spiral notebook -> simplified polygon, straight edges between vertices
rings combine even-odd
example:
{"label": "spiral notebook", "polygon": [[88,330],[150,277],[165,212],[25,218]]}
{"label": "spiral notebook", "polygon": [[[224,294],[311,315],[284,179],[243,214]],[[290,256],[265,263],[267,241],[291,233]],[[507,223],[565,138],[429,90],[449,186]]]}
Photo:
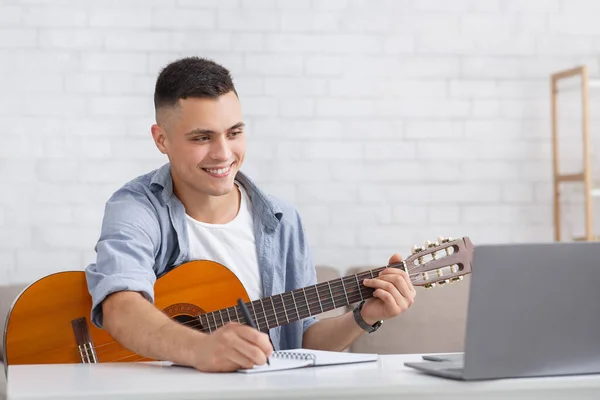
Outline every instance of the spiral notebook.
{"label": "spiral notebook", "polygon": [[270,364],[258,365],[250,369],[241,369],[237,372],[246,373],[253,373],[275,371],[318,366],[335,365],[378,361],[378,354],[362,353],[351,353],[302,349],[294,349],[292,350],[284,350],[274,352],[269,359]]}

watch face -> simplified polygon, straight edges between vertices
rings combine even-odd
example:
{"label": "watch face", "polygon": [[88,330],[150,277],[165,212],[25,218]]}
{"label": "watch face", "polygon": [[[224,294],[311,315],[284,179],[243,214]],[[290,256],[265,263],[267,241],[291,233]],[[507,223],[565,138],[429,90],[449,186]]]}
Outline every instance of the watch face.
{"label": "watch face", "polygon": [[383,321],[381,320],[382,321],[378,321],[374,324],[373,324],[372,328],[369,333],[371,333],[375,331],[380,328],[381,324],[382,326]]}

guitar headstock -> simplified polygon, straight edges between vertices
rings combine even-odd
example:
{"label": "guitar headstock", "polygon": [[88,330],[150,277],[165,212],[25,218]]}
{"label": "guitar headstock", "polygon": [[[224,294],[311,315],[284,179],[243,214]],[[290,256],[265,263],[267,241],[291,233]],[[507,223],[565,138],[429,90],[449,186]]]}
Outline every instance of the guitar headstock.
{"label": "guitar headstock", "polygon": [[471,241],[467,236],[459,239],[441,238],[436,242],[426,242],[424,246],[413,246],[412,255],[405,259],[405,264],[413,285],[429,288],[462,280],[464,275],[471,273],[471,266],[473,254],[473,245]]}

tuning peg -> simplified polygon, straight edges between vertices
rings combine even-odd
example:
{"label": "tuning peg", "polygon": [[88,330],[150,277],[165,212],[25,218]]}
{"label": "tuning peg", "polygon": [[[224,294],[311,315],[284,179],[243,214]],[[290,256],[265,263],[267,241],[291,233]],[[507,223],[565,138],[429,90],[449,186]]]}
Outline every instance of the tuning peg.
{"label": "tuning peg", "polygon": [[412,248],[412,254],[415,254],[421,251],[423,251],[423,247],[415,245]]}
{"label": "tuning peg", "polygon": [[458,271],[458,265],[454,264],[450,267],[451,273],[457,273]]}
{"label": "tuning peg", "polygon": [[[447,243],[451,241],[453,239],[449,237],[448,238],[444,238],[439,242],[443,243]],[[450,255],[450,252],[448,247],[447,247],[444,249],[446,253],[446,255]]]}
{"label": "tuning peg", "polygon": [[426,284],[425,283],[424,288],[429,289],[434,288],[436,285],[436,283],[428,283],[430,284]]}
{"label": "tuning peg", "polygon": [[451,282],[449,281],[451,280],[447,279],[445,280],[439,281],[438,284],[440,285],[444,285]]}
{"label": "tuning peg", "polygon": [[452,240],[450,237],[446,238],[440,236],[438,239],[439,242],[442,243],[446,243]]}
{"label": "tuning peg", "polygon": [[454,282],[462,281],[463,280],[463,276],[459,276],[457,277],[451,278],[451,281]]}
{"label": "tuning peg", "polygon": [[[433,248],[439,246],[439,243],[437,242],[432,242],[428,240],[428,241],[425,242],[425,246],[428,248]],[[437,259],[437,256],[435,251],[431,253],[432,260],[433,259]]]}
{"label": "tuning peg", "polygon": [[437,242],[432,242],[428,240],[425,242],[425,246],[428,248],[439,246],[439,243]]}

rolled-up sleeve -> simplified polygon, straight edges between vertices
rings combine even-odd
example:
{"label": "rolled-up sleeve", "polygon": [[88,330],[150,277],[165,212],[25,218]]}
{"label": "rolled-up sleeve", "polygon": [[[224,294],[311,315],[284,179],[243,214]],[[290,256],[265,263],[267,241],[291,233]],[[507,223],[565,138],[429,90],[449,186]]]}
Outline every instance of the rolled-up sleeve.
{"label": "rolled-up sleeve", "polygon": [[109,200],[106,204],[100,237],[95,248],[97,255],[96,262],[89,265],[86,269],[86,276],[88,289],[92,298],[91,320],[97,327],[103,327],[102,302],[109,294],[121,291],[131,291],[140,292],[149,302],[154,302],[154,285],[156,281],[154,266],[160,238],[160,230],[155,210],[151,203],[144,194],[131,189],[120,189]]}

